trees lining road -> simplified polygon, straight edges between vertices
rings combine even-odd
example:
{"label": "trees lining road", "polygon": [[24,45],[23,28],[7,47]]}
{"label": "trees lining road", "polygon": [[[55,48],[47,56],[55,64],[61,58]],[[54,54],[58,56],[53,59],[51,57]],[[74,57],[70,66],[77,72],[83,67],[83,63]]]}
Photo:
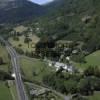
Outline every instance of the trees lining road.
{"label": "trees lining road", "polygon": [[[15,81],[17,89],[17,93],[18,93],[19,100],[28,100],[28,97],[25,90],[23,82],[21,76],[20,66],[19,61],[19,57],[20,57],[8,42],[6,41],[1,37],[0,36],[0,40],[4,43],[9,54],[10,54],[12,66],[13,68],[13,72],[15,75]],[[65,96],[53,90],[53,92],[57,93],[58,94],[64,98],[64,100],[70,100],[70,96]],[[26,59],[31,59],[28,57],[26,57]]]}

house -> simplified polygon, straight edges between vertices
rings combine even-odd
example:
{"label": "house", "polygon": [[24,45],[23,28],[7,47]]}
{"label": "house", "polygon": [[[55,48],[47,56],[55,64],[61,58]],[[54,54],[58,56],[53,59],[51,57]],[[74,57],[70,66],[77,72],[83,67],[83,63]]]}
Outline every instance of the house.
{"label": "house", "polygon": [[72,54],[78,54],[80,52],[78,50],[74,50],[73,49]]}
{"label": "house", "polygon": [[71,73],[75,72],[75,66],[74,66],[71,64],[66,64],[58,62],[55,62],[54,68],[55,66],[57,72],[61,67],[65,70]]}
{"label": "house", "polygon": [[73,41],[60,40],[56,42],[56,47],[70,48],[68,47],[73,44]]}
{"label": "house", "polygon": [[81,21],[86,23],[91,20],[92,17],[87,15],[88,16],[84,16],[81,20],[83,20]]}
{"label": "house", "polygon": [[67,55],[66,59],[69,63],[68,64],[60,62],[61,61],[55,61],[47,60],[47,59],[43,61],[46,61],[49,67],[55,67],[55,68],[57,72],[60,68],[64,68],[62,69],[71,73],[75,72],[76,70],[75,65],[74,67],[71,63],[70,65],[70,57],[68,56]]}
{"label": "house", "polygon": [[64,67],[66,65],[64,63],[56,62],[54,66],[57,68]]}

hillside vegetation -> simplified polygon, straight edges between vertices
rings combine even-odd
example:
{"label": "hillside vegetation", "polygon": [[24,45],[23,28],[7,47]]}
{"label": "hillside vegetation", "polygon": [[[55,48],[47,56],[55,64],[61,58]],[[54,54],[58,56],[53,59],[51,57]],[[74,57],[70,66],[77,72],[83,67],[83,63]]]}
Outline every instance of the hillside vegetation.
{"label": "hillside vegetation", "polygon": [[39,16],[43,13],[44,13],[43,7],[42,7],[39,5],[33,3],[27,0],[0,0],[0,24],[3,24],[1,23],[5,24],[10,23],[11,24],[12,23],[16,24],[14,23],[20,23],[24,21],[29,20],[32,18],[38,17]]}
{"label": "hillside vegetation", "polygon": [[10,90],[6,85],[6,83],[1,81],[0,84],[0,99],[3,100],[7,99],[8,100],[13,100],[11,95]]}
{"label": "hillside vegetation", "polygon": [[46,7],[50,10],[51,9],[50,13],[44,17],[43,17],[39,19],[34,22],[31,23],[32,28],[33,26],[34,32],[37,27],[39,27],[41,31],[36,34],[40,36],[46,35],[49,36],[53,36],[56,40],[63,39],[65,40],[82,41],[85,43],[86,43],[83,48],[88,50],[86,51],[88,51],[92,52],[100,48],[100,41],[99,43],[100,35],[100,27],[99,29],[100,23],[100,11],[99,13],[100,7],[100,1],[98,0],[64,0],[55,0],[56,3],[52,3],[49,5],[44,6]]}
{"label": "hillside vegetation", "polygon": [[74,63],[76,67],[77,66],[81,69],[85,69],[90,66],[94,67],[99,66],[100,66],[100,61],[99,63],[100,55],[100,51],[97,51],[85,57],[86,63],[81,63],[83,64],[79,63]]}
{"label": "hillside vegetation", "polygon": [[2,47],[0,43],[0,56],[3,60],[3,64],[0,64],[0,70],[4,71],[5,72],[9,72],[10,70],[10,61],[8,57],[8,54],[6,50],[3,46]]}

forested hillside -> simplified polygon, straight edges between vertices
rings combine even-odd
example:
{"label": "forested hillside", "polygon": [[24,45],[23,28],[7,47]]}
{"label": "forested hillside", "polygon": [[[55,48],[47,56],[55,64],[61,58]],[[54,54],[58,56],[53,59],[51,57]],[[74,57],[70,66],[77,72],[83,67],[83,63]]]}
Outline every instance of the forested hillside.
{"label": "forested hillside", "polygon": [[43,14],[44,14],[45,11],[44,11],[43,7],[42,7],[39,5],[31,2],[27,0],[0,0],[0,23],[20,23],[27,20],[31,20],[31,18],[35,18]]}
{"label": "forested hillside", "polygon": [[39,36],[48,35],[52,36],[58,40],[59,39],[64,39],[78,41],[82,41],[86,43],[87,44],[83,47],[86,48],[87,48],[87,50],[91,51],[91,52],[100,48],[100,41],[99,43],[100,37],[100,4],[100,0],[56,0],[55,2],[48,5],[45,5],[49,10],[52,9],[52,12],[51,12],[46,16],[37,20],[38,24],[37,25],[33,23],[32,22],[32,26],[33,28],[38,27],[40,28],[40,32],[38,34]]}

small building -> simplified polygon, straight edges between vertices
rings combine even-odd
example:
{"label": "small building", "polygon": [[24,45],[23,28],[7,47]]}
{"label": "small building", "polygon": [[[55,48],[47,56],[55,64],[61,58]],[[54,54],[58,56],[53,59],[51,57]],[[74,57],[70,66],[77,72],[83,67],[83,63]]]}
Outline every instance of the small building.
{"label": "small building", "polygon": [[73,50],[72,53],[73,54],[78,54],[79,51],[76,49],[77,50]]}
{"label": "small building", "polygon": [[64,48],[68,47],[69,49],[69,46],[74,42],[72,41],[60,40],[56,42],[56,46],[59,47],[63,47]]}
{"label": "small building", "polygon": [[48,92],[52,92],[50,90],[44,89],[37,90],[35,89],[36,90],[33,89],[31,90],[30,91],[30,95],[31,95],[36,97],[44,94]]}
{"label": "small building", "polygon": [[83,23],[84,22],[86,23],[91,20],[91,16],[87,16],[89,15],[86,16],[81,19]]}
{"label": "small building", "polygon": [[57,72],[61,67],[65,70],[71,73],[75,72],[75,66],[74,66],[71,64],[66,64],[58,62],[55,62],[54,68],[55,66]]}

